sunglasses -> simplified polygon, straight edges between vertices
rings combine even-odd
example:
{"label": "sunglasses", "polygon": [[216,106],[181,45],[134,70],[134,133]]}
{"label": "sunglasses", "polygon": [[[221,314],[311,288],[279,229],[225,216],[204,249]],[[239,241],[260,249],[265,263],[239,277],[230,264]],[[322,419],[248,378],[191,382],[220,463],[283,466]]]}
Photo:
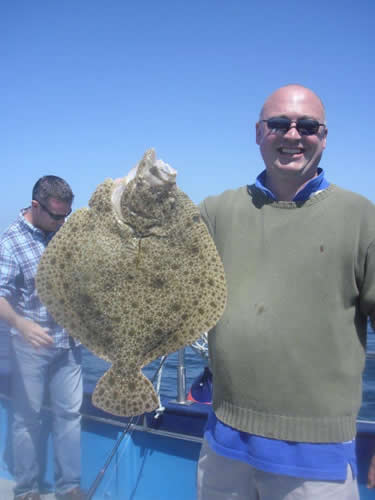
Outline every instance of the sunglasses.
{"label": "sunglasses", "polygon": [[314,135],[318,133],[320,125],[325,127],[326,124],[320,123],[316,120],[308,118],[301,118],[297,120],[292,120],[286,117],[276,117],[265,120],[259,120],[262,122],[266,122],[269,129],[285,134],[291,127],[294,122],[295,126],[300,135]]}
{"label": "sunglasses", "polygon": [[60,221],[65,219],[65,218],[69,216],[72,211],[72,209],[71,209],[65,214],[56,214],[51,212],[43,203],[38,200],[36,200],[42,208],[45,212],[46,211],[51,218],[56,221]]}

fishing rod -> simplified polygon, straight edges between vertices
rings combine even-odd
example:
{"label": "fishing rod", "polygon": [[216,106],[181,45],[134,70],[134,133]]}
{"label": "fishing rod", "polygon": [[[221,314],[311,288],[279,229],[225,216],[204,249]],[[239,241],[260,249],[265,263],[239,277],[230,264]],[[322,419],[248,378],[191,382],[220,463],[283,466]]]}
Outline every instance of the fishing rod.
{"label": "fishing rod", "polygon": [[[87,493],[87,500],[91,500],[93,496],[97,490],[104,476],[108,469],[110,464],[118,449],[120,445],[132,426],[134,417],[133,416],[117,440],[112,450],[103,467],[99,471],[97,475],[89,489]],[[138,418],[139,420],[139,415]]]}
{"label": "fishing rod", "polygon": [[[105,463],[96,476],[89,489],[86,496],[87,500],[91,500],[93,496],[96,492],[113,459],[123,440],[133,425],[135,418],[136,417],[132,417],[125,428],[117,439]],[[167,358],[167,356],[162,356],[159,366],[154,375],[151,381],[153,384]],[[141,416],[137,416],[137,422],[138,422]]]}

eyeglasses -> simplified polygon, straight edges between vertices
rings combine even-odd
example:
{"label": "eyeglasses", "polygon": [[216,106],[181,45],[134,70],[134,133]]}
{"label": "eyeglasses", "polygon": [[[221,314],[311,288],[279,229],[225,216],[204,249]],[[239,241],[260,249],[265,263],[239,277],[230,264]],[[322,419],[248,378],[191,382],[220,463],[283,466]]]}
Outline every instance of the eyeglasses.
{"label": "eyeglasses", "polygon": [[285,134],[291,127],[293,122],[296,128],[300,135],[312,135],[317,134],[320,126],[324,126],[326,124],[320,123],[316,120],[308,118],[301,118],[297,120],[292,120],[286,117],[276,117],[265,120],[259,120],[262,122],[266,122],[269,129]]}
{"label": "eyeglasses", "polygon": [[65,218],[69,216],[72,211],[72,209],[71,209],[65,214],[56,214],[51,212],[43,203],[38,200],[36,200],[42,208],[42,209],[46,211],[51,218],[56,221],[60,221],[65,219]]}

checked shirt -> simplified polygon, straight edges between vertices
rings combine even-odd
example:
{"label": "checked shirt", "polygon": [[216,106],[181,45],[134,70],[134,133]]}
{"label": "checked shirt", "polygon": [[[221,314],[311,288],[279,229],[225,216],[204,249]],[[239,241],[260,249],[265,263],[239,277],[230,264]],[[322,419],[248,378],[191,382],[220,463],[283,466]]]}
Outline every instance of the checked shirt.
{"label": "checked shirt", "polygon": [[[18,314],[25,318],[33,321],[42,327],[48,329],[48,333],[54,338],[54,347],[67,348],[71,346],[67,332],[55,322],[39,299],[35,286],[35,277],[39,261],[47,245],[55,233],[46,233],[31,224],[23,217],[28,208],[21,210],[16,221],[5,231],[0,240],[0,297],[4,297]],[[17,330],[12,327],[11,334],[18,334]]]}

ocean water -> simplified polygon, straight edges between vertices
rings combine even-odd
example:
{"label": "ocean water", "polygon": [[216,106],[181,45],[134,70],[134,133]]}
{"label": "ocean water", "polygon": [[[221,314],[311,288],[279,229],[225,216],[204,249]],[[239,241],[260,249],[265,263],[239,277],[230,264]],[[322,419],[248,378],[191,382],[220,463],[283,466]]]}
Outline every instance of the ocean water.
{"label": "ocean water", "polygon": [[[367,350],[368,354],[365,368],[363,376],[363,403],[359,414],[359,418],[365,420],[375,420],[375,334],[369,326]],[[177,353],[172,353],[166,360],[162,368],[160,391],[161,396],[167,399],[175,399],[177,395],[177,375],[178,357]],[[91,352],[84,348],[83,351],[83,375],[86,382],[95,383],[108,368],[109,364],[93,355]],[[186,385],[188,390],[194,380],[202,371],[206,363],[204,359],[190,347],[185,349]],[[0,323],[0,365],[3,366],[8,362],[8,332]],[[144,373],[152,380],[160,363],[160,358],[143,369]]]}

